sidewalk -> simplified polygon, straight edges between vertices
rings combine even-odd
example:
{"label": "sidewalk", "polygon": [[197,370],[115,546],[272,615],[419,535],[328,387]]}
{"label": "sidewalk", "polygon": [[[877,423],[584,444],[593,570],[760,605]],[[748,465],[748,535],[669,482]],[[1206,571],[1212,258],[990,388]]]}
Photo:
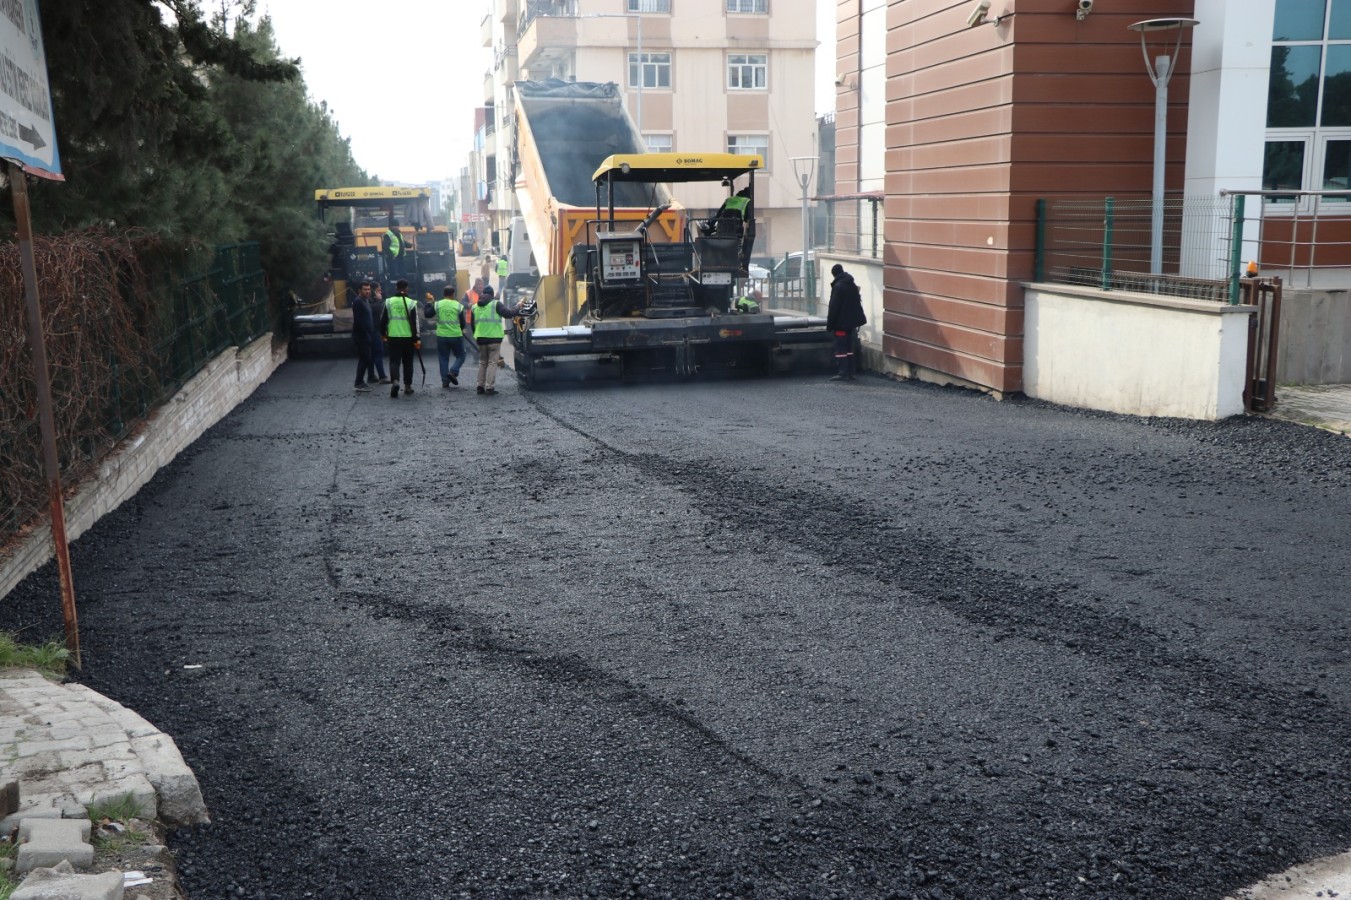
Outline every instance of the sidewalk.
{"label": "sidewalk", "polygon": [[1277,402],[1275,407],[1268,415],[1274,418],[1318,427],[1351,436],[1351,385],[1305,385],[1278,386],[1276,392]]}
{"label": "sidewalk", "polygon": [[[57,684],[28,669],[0,670],[0,835],[7,837],[18,828],[21,839],[14,870],[20,877],[32,870],[42,871],[64,860],[82,872],[119,870],[123,861],[152,877],[148,886],[130,888],[127,897],[179,897],[170,855],[158,842],[122,841],[121,853],[95,855],[90,839],[88,807],[106,805],[164,825],[188,825],[209,822],[196,778],[171,740],[139,715],[80,684]],[[49,875],[30,878],[15,891],[15,899],[67,896],[72,888],[63,879]],[[121,896],[122,878],[104,875],[103,882],[117,883],[117,891],[105,895],[93,875],[81,876],[75,897]]]}

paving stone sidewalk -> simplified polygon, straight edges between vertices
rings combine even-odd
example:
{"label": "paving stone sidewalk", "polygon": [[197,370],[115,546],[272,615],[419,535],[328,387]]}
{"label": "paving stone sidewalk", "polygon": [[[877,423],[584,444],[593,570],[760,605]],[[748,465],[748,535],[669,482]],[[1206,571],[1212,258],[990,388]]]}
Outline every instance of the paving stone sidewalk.
{"label": "paving stone sidewalk", "polygon": [[[176,826],[207,823],[209,819],[196,778],[171,739],[134,712],[82,685],[56,683],[29,669],[0,670],[0,835],[9,835],[18,829],[22,840],[15,869],[20,875],[67,860],[77,870],[90,863],[88,805],[130,803],[142,818]],[[18,786],[16,799],[10,785]]]}

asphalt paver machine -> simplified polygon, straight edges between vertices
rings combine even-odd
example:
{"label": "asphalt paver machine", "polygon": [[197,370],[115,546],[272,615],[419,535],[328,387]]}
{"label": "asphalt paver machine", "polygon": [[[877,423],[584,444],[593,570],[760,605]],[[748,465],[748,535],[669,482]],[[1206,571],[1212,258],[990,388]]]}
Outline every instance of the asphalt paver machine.
{"label": "asphalt paver machine", "polygon": [[[595,212],[568,256],[561,278],[545,279],[511,335],[518,376],[528,388],[556,381],[630,378],[655,373],[685,377],[707,374],[787,372],[828,367],[832,345],[822,317],[771,311],[736,313],[733,293],[748,275],[745,267],[753,232],[742,222],[730,222],[724,217],[692,218],[669,196],[665,185],[709,183],[725,185],[728,195],[748,198],[754,210],[755,174],[764,166],[759,156],[718,153],[636,153],[611,155],[594,171]],[[646,216],[633,210],[646,202]]]}

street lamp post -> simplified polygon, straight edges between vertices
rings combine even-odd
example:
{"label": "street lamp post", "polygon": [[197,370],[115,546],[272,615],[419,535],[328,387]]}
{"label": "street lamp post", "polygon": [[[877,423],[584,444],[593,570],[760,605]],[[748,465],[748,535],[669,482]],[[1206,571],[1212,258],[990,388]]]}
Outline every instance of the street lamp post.
{"label": "street lamp post", "polygon": [[797,179],[801,188],[803,251],[801,265],[801,273],[804,280],[804,285],[810,285],[810,240],[809,212],[808,205],[809,187],[817,161],[816,156],[791,157]]}
{"label": "street lamp post", "polygon": [[[1142,51],[1149,76],[1156,87],[1150,266],[1152,274],[1162,274],[1162,241],[1164,210],[1163,204],[1166,152],[1168,84],[1173,72],[1184,30],[1199,24],[1198,19],[1148,19],[1127,26],[1140,34]],[[1176,37],[1171,56],[1163,52],[1152,61],[1147,44],[1150,32],[1176,31]],[[1166,37],[1162,49],[1167,50]]]}
{"label": "street lamp post", "polygon": [[[636,51],[638,59],[638,75],[635,100],[636,122],[637,128],[641,136],[643,125],[643,85],[645,78],[643,63],[643,16],[639,14],[625,13],[588,13],[580,18],[614,18],[637,19],[636,38]],[[624,66],[627,70],[627,58]]]}

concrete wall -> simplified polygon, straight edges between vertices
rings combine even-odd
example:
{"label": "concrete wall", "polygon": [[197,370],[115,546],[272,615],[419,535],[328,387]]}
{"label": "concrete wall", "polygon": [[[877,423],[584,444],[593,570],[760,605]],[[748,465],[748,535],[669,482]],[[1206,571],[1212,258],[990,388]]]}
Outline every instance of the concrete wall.
{"label": "concrete wall", "polygon": [[1344,290],[1291,290],[1287,288],[1282,299],[1277,372],[1277,383],[1298,384],[1351,384],[1351,292]]}
{"label": "concrete wall", "polygon": [[1250,307],[1188,301],[1124,292],[1107,292],[1061,285],[1035,284],[1025,286],[1026,341],[1023,391],[1029,396],[1071,406],[1137,415],[1213,420],[1243,413],[1242,397]]}
{"label": "concrete wall", "polygon": [[[72,542],[108,513],[136,494],[159,470],[250,395],[285,361],[285,350],[273,351],[271,335],[266,335],[245,347],[227,350],[210,363],[143,424],[134,435],[122,442],[102,464],[96,479],[80,485],[73,498],[67,500],[65,509],[68,535]],[[0,560],[0,599],[7,594],[24,578],[53,557],[50,527],[44,524],[24,537],[10,553]]]}

